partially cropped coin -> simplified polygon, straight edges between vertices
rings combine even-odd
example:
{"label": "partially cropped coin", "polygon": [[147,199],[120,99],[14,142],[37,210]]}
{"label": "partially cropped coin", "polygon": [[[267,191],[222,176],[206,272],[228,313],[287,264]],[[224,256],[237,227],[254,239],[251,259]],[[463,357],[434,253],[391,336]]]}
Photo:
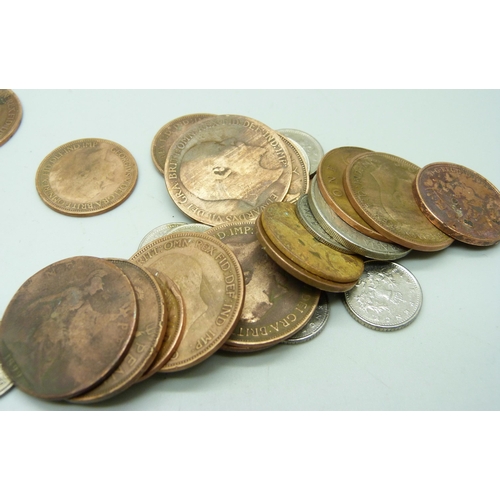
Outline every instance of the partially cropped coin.
{"label": "partially cropped coin", "polygon": [[292,169],[292,178],[290,187],[283,201],[294,203],[297,201],[300,196],[307,193],[309,189],[309,161],[303,148],[292,140],[281,134],[279,134],[286,146],[290,154]]}
{"label": "partially cropped coin", "polygon": [[0,396],[1,396],[10,390],[13,386],[14,385],[12,381],[7,375],[4,371],[1,364],[0,365]]}
{"label": "partially cropped coin", "polygon": [[311,175],[315,173],[324,154],[324,151],[319,141],[309,134],[300,130],[292,129],[279,129],[278,132],[295,141],[304,149],[308,156],[310,165],[310,173]]}
{"label": "partially cropped coin", "polygon": [[12,90],[6,89],[0,89],[0,146],[7,142],[14,134],[20,125],[22,117],[22,108],[20,100]]}
{"label": "partially cropped coin", "polygon": [[213,227],[205,224],[197,223],[188,223],[179,226],[172,229],[169,234],[174,234],[182,232],[193,232],[202,233],[212,228]]}
{"label": "partially cropped coin", "polygon": [[166,235],[170,233],[173,229],[186,224],[188,224],[184,222],[177,222],[171,223],[164,224],[155,228],[146,234],[146,235],[141,241],[139,245],[138,250],[139,250],[147,244],[154,240]]}

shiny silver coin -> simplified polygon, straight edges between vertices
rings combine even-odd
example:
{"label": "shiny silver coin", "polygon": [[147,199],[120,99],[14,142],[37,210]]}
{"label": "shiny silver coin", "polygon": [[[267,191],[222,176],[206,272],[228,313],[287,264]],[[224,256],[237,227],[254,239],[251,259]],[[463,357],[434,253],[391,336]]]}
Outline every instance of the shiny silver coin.
{"label": "shiny silver coin", "polygon": [[183,232],[191,232],[202,233],[208,230],[208,229],[212,229],[213,226],[211,226],[199,223],[189,223],[175,228],[170,231],[170,234],[178,233]]}
{"label": "shiny silver coin", "polygon": [[278,132],[295,141],[304,149],[309,159],[310,169],[310,175],[315,174],[321,160],[324,155],[324,151],[320,143],[314,137],[307,133],[296,129],[279,129]]}
{"label": "shiny silver coin", "polygon": [[4,394],[12,388],[14,384],[13,383],[10,379],[5,373],[2,368],[2,366],[0,363],[0,396],[4,395]]}
{"label": "shiny silver coin", "polygon": [[372,329],[385,332],[398,330],[407,326],[414,321],[421,308],[423,297],[421,287],[413,274],[400,264],[392,262],[368,261],[365,265],[364,271],[357,283],[352,289],[344,293],[344,304],[352,317],[365,326]]}
{"label": "shiny silver coin", "polygon": [[182,226],[188,223],[182,222],[176,222],[174,223],[169,223],[159,226],[152,230],[144,237],[140,243],[138,248],[139,250],[147,244],[160,237],[168,235],[173,229]]}

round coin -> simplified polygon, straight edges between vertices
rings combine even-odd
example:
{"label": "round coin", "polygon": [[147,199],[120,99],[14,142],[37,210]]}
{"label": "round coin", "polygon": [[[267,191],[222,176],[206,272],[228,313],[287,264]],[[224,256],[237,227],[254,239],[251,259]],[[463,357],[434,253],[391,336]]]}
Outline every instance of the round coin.
{"label": "round coin", "polygon": [[170,233],[173,229],[186,224],[188,224],[184,222],[177,222],[171,223],[164,224],[155,228],[148,233],[146,235],[141,241],[139,245],[138,250],[139,250],[147,244],[154,240],[166,235]]}
{"label": "round coin", "polygon": [[7,392],[12,388],[14,384],[4,371],[1,364],[0,365],[0,396],[1,396]]}
{"label": "round coin", "polygon": [[213,227],[205,224],[197,223],[186,223],[188,224],[184,224],[172,229],[169,234],[174,234],[182,232],[193,232],[202,233],[212,228]]}
{"label": "round coin", "polygon": [[14,134],[17,130],[21,122],[22,116],[22,108],[20,100],[12,90],[6,89],[0,89],[0,146],[7,142]]}
{"label": "round coin", "polygon": [[304,149],[308,156],[310,168],[310,173],[311,175],[315,173],[324,154],[324,151],[319,141],[309,134],[300,130],[292,129],[279,129],[278,132],[295,141]]}
{"label": "round coin", "polygon": [[136,184],[138,175],[137,165],[130,152],[118,144],[108,140],[100,139],[81,139],[64,144],[46,156],[39,166],[36,175],[36,188],[42,200],[52,209],[62,214],[74,216],[89,216],[96,215],[109,211],[125,201],[131,194]]}
{"label": "round coin", "polygon": [[292,178],[290,187],[283,201],[289,202],[293,203],[297,201],[300,196],[308,192],[309,188],[309,174],[308,159],[305,158],[305,151],[293,141],[281,134],[278,134],[286,146],[290,155],[292,170]]}
{"label": "round coin", "polygon": [[450,163],[433,163],[420,170],[413,185],[413,192],[421,210],[434,225],[449,236],[464,243],[479,246],[490,246],[500,241],[500,192],[492,183],[476,172],[466,167]]}
{"label": "round coin", "polygon": [[123,272],[110,262],[94,257],[74,257],[54,263],[43,269],[27,280],[16,293],[7,308],[0,326],[0,359],[6,373],[20,389],[29,394],[42,398],[55,400],[72,398],[90,389],[102,381],[120,362],[131,342],[136,324],[137,306],[133,287]]}

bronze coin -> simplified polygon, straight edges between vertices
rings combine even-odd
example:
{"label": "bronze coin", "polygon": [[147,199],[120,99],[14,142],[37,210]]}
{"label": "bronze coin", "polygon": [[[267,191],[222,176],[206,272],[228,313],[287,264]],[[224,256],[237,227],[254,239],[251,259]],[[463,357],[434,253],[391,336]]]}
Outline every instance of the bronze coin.
{"label": "bronze coin", "polygon": [[217,238],[229,247],[235,254],[242,268],[245,279],[245,299],[240,320],[223,347],[237,347],[254,350],[270,347],[293,335],[305,325],[313,314],[319,300],[320,291],[301,282],[279,267],[262,248],[255,231],[255,223],[236,222],[218,225],[205,233]]}
{"label": "bronze coin", "polygon": [[418,206],[413,195],[412,184],[420,169],[419,167],[401,158],[383,153],[365,153],[353,159],[345,170],[344,179],[344,187],[351,204],[366,222],[391,241],[407,248],[423,251],[437,251],[446,248],[453,242],[451,238],[438,229],[427,219]]}
{"label": "bronze coin", "polygon": [[420,170],[413,185],[413,192],[421,210],[434,225],[449,236],[462,242],[478,246],[490,246],[500,241],[500,192],[492,183],[476,172],[466,167],[450,163],[433,163]]}
{"label": "bronze coin", "polygon": [[294,203],[300,198],[300,196],[307,193],[309,189],[309,174],[308,159],[304,157],[305,151],[304,153],[299,150],[299,146],[290,139],[281,134],[278,134],[281,139],[287,148],[291,158],[292,176],[290,187],[283,201]]}
{"label": "bronze coin", "polygon": [[203,361],[215,352],[229,337],[240,317],[244,299],[244,281],[241,267],[233,253],[228,247],[215,238],[204,233],[187,233],[171,234],[153,241],[134,254],[131,259],[155,273],[159,272],[171,278],[180,289],[186,310],[186,322],[185,333],[175,354],[162,369],[162,372],[173,372],[191,367]]}
{"label": "bronze coin", "polygon": [[42,398],[56,400],[72,398],[96,386],[115,368],[124,356],[132,340],[136,324],[137,306],[133,287],[123,272],[114,265],[102,259],[81,256],[70,258],[57,262],[43,269],[27,280],[16,293],[7,308],[0,327],[0,357],[4,370],[19,388],[29,394]]}
{"label": "bronze coin", "polygon": [[175,204],[186,214],[197,221],[211,226],[225,222],[254,220],[268,203],[283,200],[290,186],[292,175],[291,160],[287,149],[276,132],[260,122],[243,116],[231,115],[222,115],[204,120],[194,125],[173,144],[166,159],[165,174],[166,187]]}
{"label": "bronze coin", "polygon": [[14,134],[17,130],[21,122],[23,112],[21,103],[18,97],[12,90],[6,89],[0,89],[0,146],[7,142]]}
{"label": "bronze coin", "polygon": [[215,116],[212,114],[192,114],[179,117],[169,122],[160,129],[155,136],[152,142],[151,149],[151,153],[154,164],[158,171],[163,174],[166,158],[169,150],[173,143],[194,124],[204,119]]}
{"label": "bronze coin", "polygon": [[62,214],[76,216],[89,216],[96,215],[109,211],[125,201],[131,194],[136,184],[138,175],[137,165],[132,155],[124,148],[118,144],[108,140],[100,139],[81,139],[64,144],[46,156],[39,166],[36,175],[36,188],[42,200],[52,209]]}

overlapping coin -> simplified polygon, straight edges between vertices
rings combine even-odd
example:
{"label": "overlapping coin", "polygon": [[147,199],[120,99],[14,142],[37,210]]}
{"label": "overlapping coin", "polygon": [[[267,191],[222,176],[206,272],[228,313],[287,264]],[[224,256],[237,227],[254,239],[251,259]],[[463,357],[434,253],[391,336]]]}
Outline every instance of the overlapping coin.
{"label": "overlapping coin", "polygon": [[9,89],[0,89],[0,146],[6,143],[14,134],[17,130],[21,122],[23,112],[21,102],[15,93]]}

